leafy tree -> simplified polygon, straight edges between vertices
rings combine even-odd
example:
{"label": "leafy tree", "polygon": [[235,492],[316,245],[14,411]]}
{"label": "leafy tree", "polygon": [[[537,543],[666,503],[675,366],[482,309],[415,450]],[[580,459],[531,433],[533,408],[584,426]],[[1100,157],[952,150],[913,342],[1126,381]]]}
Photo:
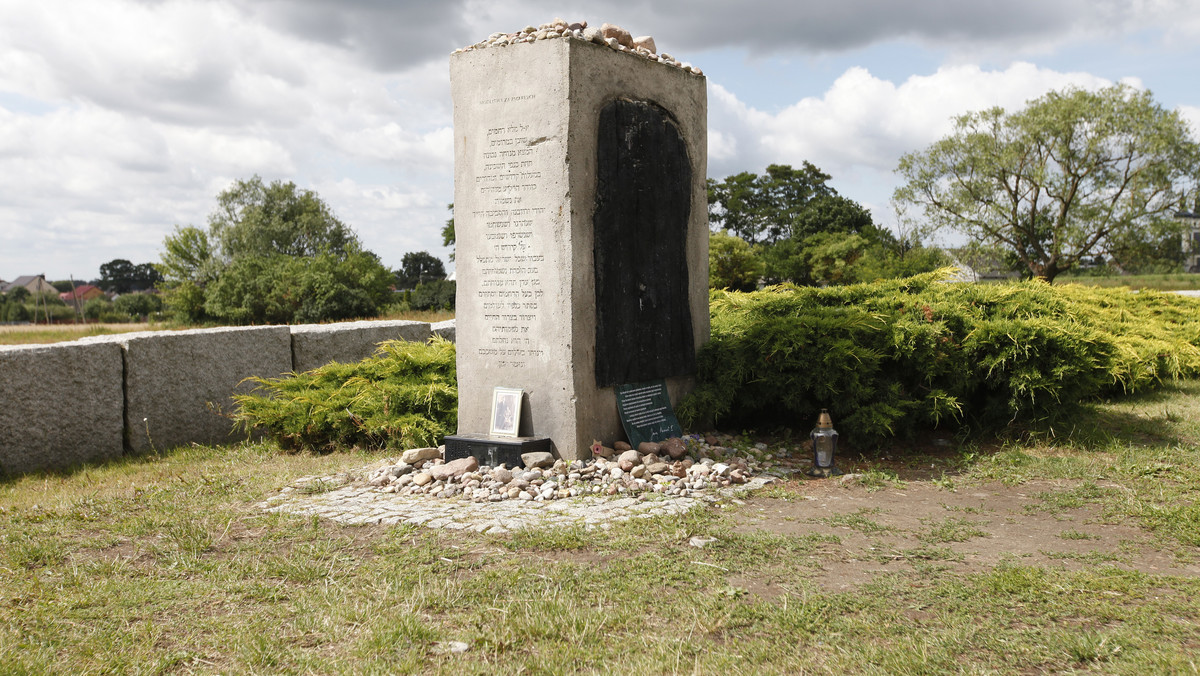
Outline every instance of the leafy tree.
{"label": "leafy tree", "polygon": [[221,259],[226,262],[245,256],[263,256],[275,254],[298,257],[314,256],[326,252],[341,256],[360,243],[350,228],[337,219],[328,205],[314,191],[298,189],[293,182],[274,181],[267,186],[258,175],[249,180],[239,181],[218,195],[218,208],[209,218],[209,235]]}
{"label": "leafy tree", "polygon": [[192,226],[176,226],[173,234],[168,236],[164,242],[164,248],[158,268],[167,281],[172,283],[189,282],[195,284],[203,284],[216,278],[221,266],[214,256],[214,249],[205,230]]}
{"label": "leafy tree", "polygon": [[786,238],[810,234],[804,228],[811,227],[812,222],[798,223],[797,219],[804,211],[810,200],[820,196],[836,195],[836,191],[826,183],[831,177],[810,163],[805,162],[799,170],[787,165],[770,164],[762,176],[747,172],[730,176],[720,182],[710,178],[707,182],[710,226],[725,229],[752,244],[761,242],[774,243]]}
{"label": "leafy tree", "polygon": [[125,259],[115,259],[100,266],[100,288],[111,293],[124,294],[134,291],[146,290],[152,288],[159,282],[163,281],[163,276],[151,263],[145,263],[136,265]]}
{"label": "leafy tree", "polygon": [[76,286],[71,280],[58,280],[49,283],[60,293],[66,293],[72,291],[73,287]]}
{"label": "leafy tree", "polygon": [[268,256],[250,256],[237,259],[205,290],[203,312],[205,317],[232,324],[269,323],[304,323],[374,316],[390,294],[390,274],[373,253],[355,250],[342,257],[329,253],[304,258],[276,254]]}
{"label": "leafy tree", "polygon": [[764,265],[749,243],[738,237],[731,235],[726,231],[709,233],[709,287],[713,289],[725,289],[739,291],[752,291],[756,289],[758,282],[764,271]]}
{"label": "leafy tree", "polygon": [[1117,253],[1123,242],[1145,238],[1139,233],[1172,231],[1169,217],[1200,170],[1200,148],[1191,138],[1188,125],[1177,111],[1168,111],[1154,101],[1150,93],[1117,84],[1094,92],[1071,88],[1029,101],[1025,108],[1011,114],[998,107],[957,117],[953,133],[922,151],[903,155],[897,170],[907,182],[895,192],[896,202],[920,206],[933,226],[961,231],[976,241],[993,244],[1012,254],[1031,275],[1050,281],[1088,256]]}
{"label": "leafy tree", "polygon": [[401,266],[395,273],[395,281],[398,289],[414,289],[418,286],[429,281],[444,279],[446,275],[443,263],[426,251],[407,253],[403,256]]}
{"label": "leafy tree", "polygon": [[190,323],[214,321],[236,324],[310,322],[372,316],[388,298],[391,274],[373,253],[363,250],[356,236],[315,193],[278,180],[268,185],[256,176],[246,181],[238,181],[217,196],[218,207],[210,216],[207,231],[192,226],[178,227],[167,239],[159,268],[167,279],[166,304],[177,318]]}
{"label": "leafy tree", "polygon": [[28,299],[31,295],[30,291],[26,287],[16,286],[9,290],[6,294],[10,302],[18,303],[22,303]]}

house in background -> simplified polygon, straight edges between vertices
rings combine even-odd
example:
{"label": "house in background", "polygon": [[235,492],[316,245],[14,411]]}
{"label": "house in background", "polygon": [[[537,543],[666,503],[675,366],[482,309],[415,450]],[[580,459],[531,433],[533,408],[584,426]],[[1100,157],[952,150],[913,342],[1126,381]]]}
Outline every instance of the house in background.
{"label": "house in background", "polygon": [[90,284],[83,284],[78,286],[72,291],[60,293],[59,297],[70,306],[77,302],[82,303],[95,298],[102,298],[107,297],[106,293],[98,287]]}
{"label": "house in background", "polygon": [[59,292],[48,282],[47,282],[44,275],[30,275],[26,276],[21,276],[12,282],[5,284],[0,290],[6,294],[16,287],[24,287],[32,294],[44,292],[53,292],[57,294]]}

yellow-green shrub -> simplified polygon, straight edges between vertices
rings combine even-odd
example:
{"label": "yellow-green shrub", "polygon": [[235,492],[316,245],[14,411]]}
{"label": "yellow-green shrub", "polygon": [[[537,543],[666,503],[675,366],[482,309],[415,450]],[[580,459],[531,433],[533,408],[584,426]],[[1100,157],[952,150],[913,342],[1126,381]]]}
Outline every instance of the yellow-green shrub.
{"label": "yellow-green shrub", "polygon": [[437,337],[426,344],[392,340],[381,344],[373,356],[356,363],[331,363],[308,372],[277,378],[253,378],[263,393],[236,396],[235,422],[246,429],[258,428],[279,441],[282,447],[324,450],[335,445],[401,449],[435,445],[446,435],[457,429],[457,397],[455,345]]}
{"label": "yellow-green shrub", "polygon": [[844,428],[869,438],[889,436],[929,424],[975,422],[990,426],[1016,420],[1056,417],[1084,398],[1110,392],[1139,390],[1169,379],[1200,374],[1200,301],[1179,295],[1031,282],[997,285],[943,283],[947,270],[909,278],[823,289],[782,286],[751,293],[711,292],[712,340],[699,354],[699,386],[678,408],[686,424],[807,427],[821,408],[829,408]]}

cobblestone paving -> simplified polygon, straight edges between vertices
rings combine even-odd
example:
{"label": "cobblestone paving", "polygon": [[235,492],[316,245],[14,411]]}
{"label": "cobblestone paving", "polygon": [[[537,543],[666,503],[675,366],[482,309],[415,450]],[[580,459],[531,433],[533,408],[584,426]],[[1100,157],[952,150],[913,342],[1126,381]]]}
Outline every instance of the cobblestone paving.
{"label": "cobblestone paving", "polygon": [[258,506],[266,511],[303,515],[314,515],[347,524],[376,524],[389,525],[408,523],[427,527],[493,533],[504,533],[524,528],[583,525],[589,528],[606,528],[609,523],[631,519],[680,514],[704,505],[726,501],[742,504],[735,496],[738,492],[762,487],[777,480],[769,476],[754,477],[746,484],[732,488],[697,492],[688,497],[653,495],[634,497],[585,496],[540,502],[519,500],[477,503],[457,498],[440,499],[427,496],[400,496],[383,492],[361,481],[375,467],[367,467],[360,471],[324,477],[302,477]]}

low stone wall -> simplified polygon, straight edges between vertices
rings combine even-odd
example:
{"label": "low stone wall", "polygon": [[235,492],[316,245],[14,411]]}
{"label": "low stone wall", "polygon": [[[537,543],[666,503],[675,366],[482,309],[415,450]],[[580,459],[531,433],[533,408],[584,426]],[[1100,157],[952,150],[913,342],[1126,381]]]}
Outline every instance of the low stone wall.
{"label": "low stone wall", "polygon": [[122,355],[120,347],[114,344],[68,344],[0,347],[0,476],[119,457],[123,452],[123,414]]}
{"label": "low stone wall", "polygon": [[293,371],[302,372],[316,368],[332,361],[343,362],[354,362],[371,356],[379,343],[390,340],[402,340],[412,342],[426,342],[431,336],[431,324],[422,322],[394,320],[390,321],[365,321],[335,324],[301,325],[291,327]]}
{"label": "low stone wall", "polygon": [[354,362],[371,355],[377,344],[386,340],[426,341],[432,334],[454,341],[454,321],[437,324],[401,321],[364,321],[339,324],[224,328],[118,334],[49,345],[0,347],[0,476],[75,465],[191,443],[221,443],[239,438],[225,413],[233,409],[232,395],[254,389],[249,377],[274,377],[315,368],[331,361]]}

